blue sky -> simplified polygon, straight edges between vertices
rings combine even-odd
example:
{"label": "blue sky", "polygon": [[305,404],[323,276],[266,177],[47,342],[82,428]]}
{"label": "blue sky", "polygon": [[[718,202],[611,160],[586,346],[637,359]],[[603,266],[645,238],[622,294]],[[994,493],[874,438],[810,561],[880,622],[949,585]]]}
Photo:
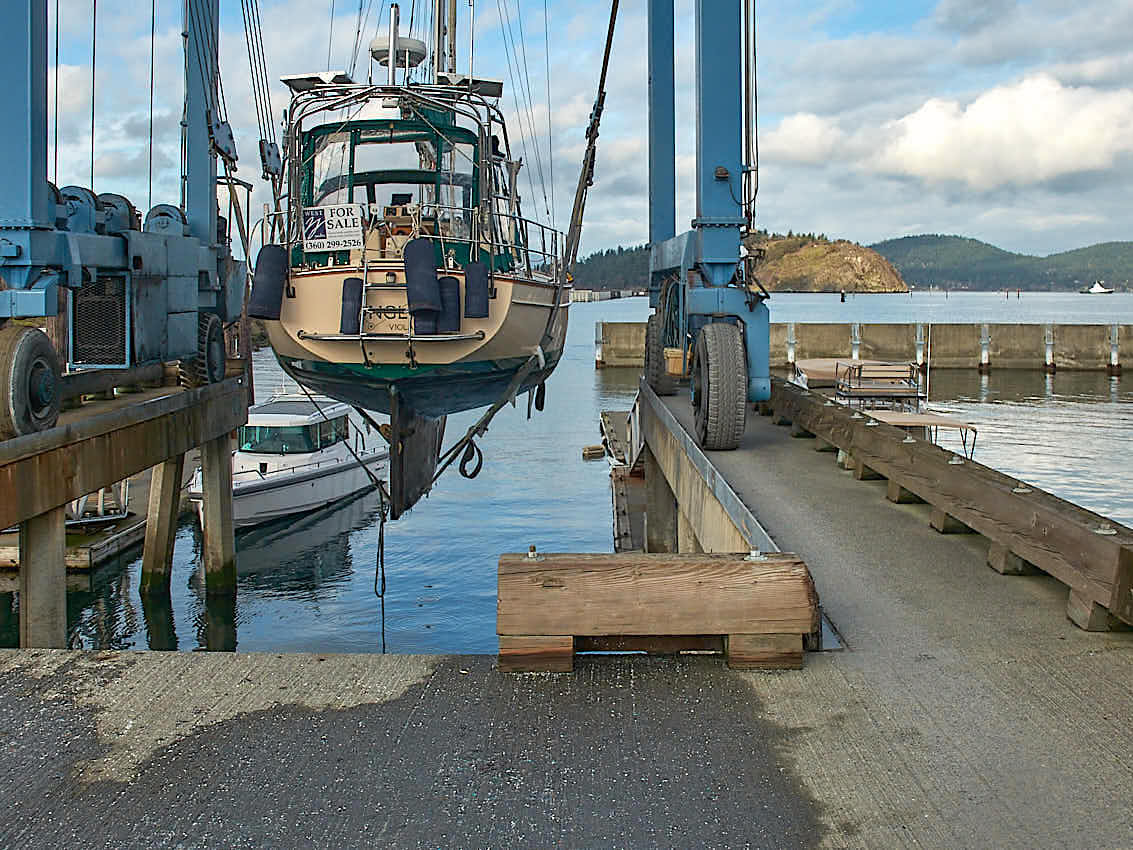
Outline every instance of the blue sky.
{"label": "blue sky", "polygon": [[[962,233],[1012,249],[1041,254],[1129,236],[1128,198],[1133,187],[1133,0],[937,0],[933,2],[883,2],[764,0],[759,6],[761,190],[758,212],[761,225],[777,230],[816,231],[866,242],[915,233]],[[610,6],[602,0],[550,0],[551,132],[547,135],[543,0],[476,0],[477,74],[507,79],[504,109],[514,111],[501,37],[499,9],[518,27],[517,8],[522,11],[536,133],[544,161],[554,157],[556,218],[562,226],[569,209]],[[646,234],[645,0],[622,0],[598,163],[584,230],[583,252],[644,241]],[[140,207],[147,205],[149,3],[99,0],[99,21],[95,190],[124,193]],[[89,184],[91,0],[61,0],[59,184]],[[178,200],[178,126],[181,108],[180,0],[158,0],[154,203]],[[262,0],[269,77],[325,68],[332,0]],[[245,178],[258,177],[255,129],[238,1],[222,0],[222,73]],[[692,1],[677,0],[678,115],[691,115]],[[678,227],[692,219],[693,139],[684,121],[678,134]],[[331,65],[347,64],[358,18],[358,0],[335,0]],[[466,62],[468,3],[459,0],[461,66]],[[543,188],[535,178],[527,192],[528,212],[543,208]],[[376,0],[363,41],[373,38],[377,11],[389,5]],[[279,85],[272,94],[277,115],[287,102]],[[413,0],[400,3],[405,27]]]}

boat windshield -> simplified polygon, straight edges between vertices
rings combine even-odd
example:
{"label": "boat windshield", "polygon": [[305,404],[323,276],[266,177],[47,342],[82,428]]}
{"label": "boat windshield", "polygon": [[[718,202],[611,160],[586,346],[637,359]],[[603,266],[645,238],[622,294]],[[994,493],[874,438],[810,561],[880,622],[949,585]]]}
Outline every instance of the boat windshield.
{"label": "boat windshield", "polygon": [[307,453],[315,451],[319,448],[318,425],[311,426],[245,426],[240,429],[239,442],[240,450],[245,452],[274,454]]}
{"label": "boat windshield", "polygon": [[274,454],[307,453],[322,449],[347,440],[349,432],[347,418],[343,416],[308,426],[245,426],[240,429],[239,442],[240,450],[244,452]]}

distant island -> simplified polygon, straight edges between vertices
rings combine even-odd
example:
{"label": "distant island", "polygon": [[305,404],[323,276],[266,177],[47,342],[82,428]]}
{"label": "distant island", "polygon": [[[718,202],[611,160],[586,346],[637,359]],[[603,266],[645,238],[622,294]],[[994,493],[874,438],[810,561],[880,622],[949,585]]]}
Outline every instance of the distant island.
{"label": "distant island", "polygon": [[907,282],[919,288],[935,287],[951,289],[992,290],[1012,289],[1054,291],[1076,291],[1098,280],[1119,291],[1133,289],[1133,242],[1108,242],[1042,257],[1009,252],[979,240],[951,235],[920,235],[883,241],[869,246],[894,264]]}
{"label": "distant island", "polygon": [[[823,234],[777,234],[759,231],[746,242],[749,250],[763,249],[765,257],[757,268],[757,278],[770,291],[845,292],[906,292],[907,288],[898,270],[879,253],[867,247],[845,240],[830,240]],[[575,286],[580,289],[633,291],[647,288],[649,254],[647,245],[605,250],[591,255],[576,263],[574,274]]]}
{"label": "distant island", "polygon": [[[908,236],[864,246],[843,239],[828,240],[825,234],[778,234],[759,231],[749,240],[748,249],[763,248],[767,255],[756,273],[768,291],[879,292],[904,292],[911,288],[941,288],[955,290],[1006,290],[1077,291],[1099,280],[1117,291],[1133,291],[1133,242],[1109,242],[1042,257],[1009,252],[976,239],[945,235]],[[635,291],[645,288],[648,274],[648,247],[640,245],[597,252],[576,263],[575,286],[580,289]]]}

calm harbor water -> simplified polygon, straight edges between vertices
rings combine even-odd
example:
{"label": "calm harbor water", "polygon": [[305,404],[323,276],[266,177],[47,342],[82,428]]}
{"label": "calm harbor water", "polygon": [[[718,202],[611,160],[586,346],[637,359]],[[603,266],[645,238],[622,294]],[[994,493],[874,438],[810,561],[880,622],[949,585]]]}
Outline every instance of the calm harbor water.
{"label": "calm harbor water", "polygon": [[[495,565],[500,553],[536,546],[545,551],[610,551],[612,547],[608,465],[580,460],[582,446],[599,442],[597,415],[601,409],[629,409],[638,377],[633,369],[594,370],[594,321],[641,321],[648,315],[647,298],[573,305],[567,353],[549,383],[546,410],[527,422],[525,404],[503,410],[482,442],[486,462],[479,478],[469,481],[451,473],[412,512],[386,528],[386,592],[384,604],[374,594],[378,503],[371,494],[300,518],[253,530],[237,536],[239,587],[235,606],[207,602],[200,572],[201,537],[193,519],[183,521],[176,540],[171,605],[142,600],[137,592],[141,550],[131,552],[95,573],[91,589],[67,594],[73,647],[159,649],[236,648],[243,651],[436,652],[495,653]],[[976,459],[1127,524],[1133,524],[1133,454],[1126,447],[1133,434],[1133,376],[1115,380],[1097,373],[977,373],[939,371],[932,375],[932,406],[967,418],[980,428]],[[772,321],[1078,322],[1087,323],[1133,322],[1133,295],[1094,296],[1030,294],[1005,299],[1002,294],[917,293],[911,296],[855,296],[842,305],[833,295],[778,295],[772,301]],[[257,393],[262,400],[282,377],[269,352],[260,352],[256,364]],[[16,646],[18,639],[12,594],[0,594],[0,645]],[[451,417],[448,434],[462,433],[474,414]]]}

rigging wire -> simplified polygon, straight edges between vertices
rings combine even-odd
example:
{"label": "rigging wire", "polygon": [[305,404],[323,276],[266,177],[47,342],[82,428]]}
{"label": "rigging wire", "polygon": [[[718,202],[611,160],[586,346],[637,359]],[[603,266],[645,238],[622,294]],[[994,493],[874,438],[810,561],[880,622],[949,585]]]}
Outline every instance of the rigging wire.
{"label": "rigging wire", "polygon": [[53,153],[53,183],[58,186],[58,114],[60,35],[60,0],[55,0],[55,28],[54,61],[55,69],[53,103],[53,126],[54,130]]}
{"label": "rigging wire", "polygon": [[330,13],[327,54],[326,69],[331,71],[331,51],[333,38],[334,24],[334,20],[335,0],[331,0],[330,7]]}
{"label": "rigging wire", "polygon": [[[543,195],[545,209],[548,204],[540,152],[533,114],[533,108],[529,85],[525,88],[523,84],[526,70],[526,57],[521,62],[514,32],[511,27],[510,0],[502,0],[504,6],[500,8],[500,0],[496,0],[501,18],[501,31],[504,36],[505,54],[509,64],[509,72],[513,85],[513,100],[520,126],[521,139],[526,157],[525,136],[530,136],[534,153],[536,169]],[[536,197],[533,178],[529,169],[528,175],[533,201]],[[523,98],[524,107],[520,107],[519,98]],[[512,75],[512,63],[514,59],[515,71]],[[516,87],[519,93],[517,98]],[[522,37],[522,25],[520,31]]]}
{"label": "rigging wire", "polygon": [[[504,52],[511,84],[512,97],[516,114],[519,119],[519,128],[520,144],[525,160],[528,159],[526,140],[526,131],[517,93],[516,75],[513,69],[512,55],[510,49],[507,36],[507,31],[504,26],[505,14],[500,0],[496,0],[498,12],[501,23],[501,32],[503,36]],[[532,174],[532,170],[528,168],[526,174],[533,199],[536,196]]]}
{"label": "rigging wire", "polygon": [[91,85],[92,89],[91,96],[91,115],[90,130],[91,134],[90,145],[90,186],[93,193],[95,164],[95,116],[96,86],[96,59],[97,37],[97,16],[98,0],[92,0],[92,14]]}
{"label": "rigging wire", "polygon": [[547,130],[549,169],[551,200],[551,221],[553,230],[557,229],[556,223],[554,165],[554,150],[551,119],[552,109],[549,51],[549,23],[548,0],[544,0],[543,6],[544,10],[545,45],[545,70],[547,117]]}
{"label": "rigging wire", "polygon": [[155,81],[155,48],[156,32],[157,0],[151,0],[151,24],[150,57],[149,102],[148,153],[148,195],[147,210],[152,209],[153,169],[153,112]]}
{"label": "rigging wire", "polygon": [[[524,30],[522,14],[522,0],[516,0],[516,17],[519,30],[519,43],[522,54],[521,76],[525,87],[525,94],[527,105],[527,116],[536,156],[536,163],[538,168],[540,181],[543,192],[544,206],[549,216],[549,206],[546,190],[541,152],[534,117],[534,100],[530,83],[529,65],[526,53],[526,36]],[[515,42],[513,35],[513,47]]]}

